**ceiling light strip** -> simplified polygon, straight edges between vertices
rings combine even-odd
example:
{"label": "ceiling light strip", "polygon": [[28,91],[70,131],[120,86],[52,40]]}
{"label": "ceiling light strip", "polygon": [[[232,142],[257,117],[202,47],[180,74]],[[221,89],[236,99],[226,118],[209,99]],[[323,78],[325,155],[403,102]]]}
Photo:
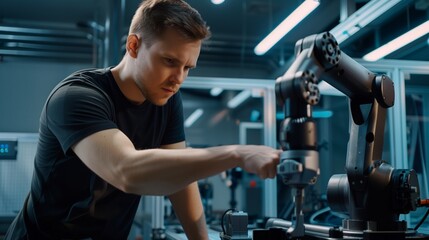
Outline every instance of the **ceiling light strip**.
{"label": "ceiling light strip", "polygon": [[223,89],[218,87],[215,87],[210,90],[210,95],[214,97],[216,97],[220,95],[223,91]]}
{"label": "ceiling light strip", "polygon": [[202,116],[204,112],[203,109],[199,108],[197,109],[185,120],[184,125],[184,126],[188,128],[189,127],[190,127]]}
{"label": "ceiling light strip", "polygon": [[235,108],[241,104],[246,100],[251,97],[251,91],[249,90],[243,90],[238,94],[227,102],[228,109],[229,108],[233,109]]}
{"label": "ceiling light strip", "polygon": [[330,32],[336,39],[339,44],[340,44],[360,30],[376,19],[389,10],[402,0],[372,0],[360,8],[346,19],[346,20],[334,27]]}
{"label": "ceiling light strip", "polygon": [[222,4],[224,1],[225,0],[211,0],[212,3],[216,5]]}
{"label": "ceiling light strip", "polygon": [[363,56],[363,59],[367,61],[376,61],[397,50],[419,38],[429,33],[429,20],[427,20],[427,21],[420,25],[407,32],[393,40]]}
{"label": "ceiling light strip", "polygon": [[282,38],[297,25],[307,16],[319,6],[320,4],[319,0],[306,0],[286,18],[269,34],[255,47],[254,51],[256,55],[262,55],[266,53],[270,49]]}

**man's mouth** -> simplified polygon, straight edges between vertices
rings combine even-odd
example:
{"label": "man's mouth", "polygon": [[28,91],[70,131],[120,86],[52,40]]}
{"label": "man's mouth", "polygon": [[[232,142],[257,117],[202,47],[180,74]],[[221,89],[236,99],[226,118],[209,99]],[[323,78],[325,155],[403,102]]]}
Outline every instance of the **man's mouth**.
{"label": "man's mouth", "polygon": [[167,88],[162,88],[163,90],[167,92],[173,93],[177,92],[173,89]]}

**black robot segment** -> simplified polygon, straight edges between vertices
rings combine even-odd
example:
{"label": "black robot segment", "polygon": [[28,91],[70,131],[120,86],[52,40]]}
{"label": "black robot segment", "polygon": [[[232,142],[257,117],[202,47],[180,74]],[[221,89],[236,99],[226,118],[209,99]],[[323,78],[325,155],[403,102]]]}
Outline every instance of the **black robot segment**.
{"label": "black robot segment", "polygon": [[[424,201],[420,199],[419,185],[416,172],[412,169],[396,169],[382,158],[383,143],[387,109],[394,105],[394,83],[388,76],[375,74],[367,69],[340,50],[339,45],[334,37],[328,32],[307,36],[297,42],[295,48],[295,60],[285,74],[276,80],[275,87],[277,102],[284,107],[285,118],[279,131],[279,137],[283,151],[278,168],[278,175],[282,178],[282,182],[293,189],[295,208],[294,214],[291,220],[273,218],[268,220],[265,229],[254,230],[254,240],[269,239],[429,239],[429,237],[407,227],[407,222],[399,219],[401,214],[406,214],[422,206]],[[305,187],[316,182],[320,173],[317,146],[316,124],[312,117],[312,106],[319,104],[320,94],[317,83],[322,79],[346,95],[349,101],[349,111],[351,116],[347,156],[345,162],[345,173],[333,175],[329,181],[327,189],[327,198],[330,209],[345,216],[341,226],[321,226],[304,223],[302,209]],[[361,110],[363,105],[370,106],[368,111]]]}

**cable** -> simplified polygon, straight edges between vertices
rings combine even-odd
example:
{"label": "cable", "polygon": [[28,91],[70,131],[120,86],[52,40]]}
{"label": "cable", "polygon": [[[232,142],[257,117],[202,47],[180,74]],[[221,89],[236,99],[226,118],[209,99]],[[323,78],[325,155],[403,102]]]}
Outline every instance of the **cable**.
{"label": "cable", "polygon": [[231,209],[227,209],[223,214],[221,218],[221,223],[222,231],[225,235],[226,233],[224,225],[224,218],[226,214],[230,211],[235,211],[235,209],[233,208],[229,208]]}
{"label": "cable", "polygon": [[326,208],[323,208],[313,213],[310,218],[309,221],[312,224],[316,224],[319,222],[316,219],[318,216],[328,212],[330,212],[330,208],[328,207],[324,207]]}
{"label": "cable", "polygon": [[418,229],[423,223],[429,214],[429,209],[428,209],[423,217],[419,222],[414,228],[414,230],[418,230]]}
{"label": "cable", "polygon": [[[414,228],[415,231],[419,229],[418,228],[422,225],[429,214],[429,208],[428,209],[425,214],[422,218]],[[424,206],[429,207],[429,200],[429,199],[422,199],[424,200],[419,200],[419,204],[420,206]]]}

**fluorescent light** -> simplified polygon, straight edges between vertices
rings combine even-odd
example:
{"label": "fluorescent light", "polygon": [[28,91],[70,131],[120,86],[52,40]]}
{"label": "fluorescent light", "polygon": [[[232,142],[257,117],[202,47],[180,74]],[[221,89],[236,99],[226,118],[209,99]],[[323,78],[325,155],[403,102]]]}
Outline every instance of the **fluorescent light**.
{"label": "fluorescent light", "polygon": [[244,90],[238,94],[233,98],[228,101],[227,106],[232,109],[237,107],[237,106],[241,104],[251,96],[252,94],[250,90]]}
{"label": "fluorescent light", "polygon": [[319,90],[321,95],[339,96],[346,96],[342,92],[335,88],[331,85],[325,81],[320,81],[318,85]]}
{"label": "fluorescent light", "polygon": [[404,46],[421,37],[429,33],[429,20],[428,20],[422,24],[391,41],[384,45],[363,56],[363,59],[367,61],[376,61]]}
{"label": "fluorescent light", "polygon": [[285,19],[267,36],[255,47],[254,51],[256,55],[263,55],[282,38],[300,22],[308,15],[317,7],[319,6],[320,2],[317,0],[306,0],[296,9]]}
{"label": "fluorescent light", "polygon": [[[312,117],[315,118],[329,118],[333,116],[333,111],[331,110],[313,110],[312,113]],[[285,116],[284,112],[277,112],[276,114],[276,118],[277,120],[281,120],[285,118]]]}
{"label": "fluorescent light", "polygon": [[199,108],[197,109],[185,120],[184,125],[185,127],[189,127],[193,125],[197,119],[198,120],[201,117],[204,112],[203,109]]}
{"label": "fluorescent light", "polygon": [[221,4],[225,1],[223,0],[211,0],[212,3],[217,5],[220,4]]}
{"label": "fluorescent light", "polygon": [[348,38],[360,30],[394,6],[402,0],[372,0],[360,8],[346,19],[346,20],[334,27],[330,32],[336,39],[339,44],[343,42]]}
{"label": "fluorescent light", "polygon": [[223,89],[218,87],[215,87],[211,89],[210,92],[211,96],[215,97],[220,95],[223,91]]}
{"label": "fluorescent light", "polygon": [[329,110],[314,110],[312,113],[312,117],[315,118],[328,118],[332,117],[333,113],[333,111]]}

